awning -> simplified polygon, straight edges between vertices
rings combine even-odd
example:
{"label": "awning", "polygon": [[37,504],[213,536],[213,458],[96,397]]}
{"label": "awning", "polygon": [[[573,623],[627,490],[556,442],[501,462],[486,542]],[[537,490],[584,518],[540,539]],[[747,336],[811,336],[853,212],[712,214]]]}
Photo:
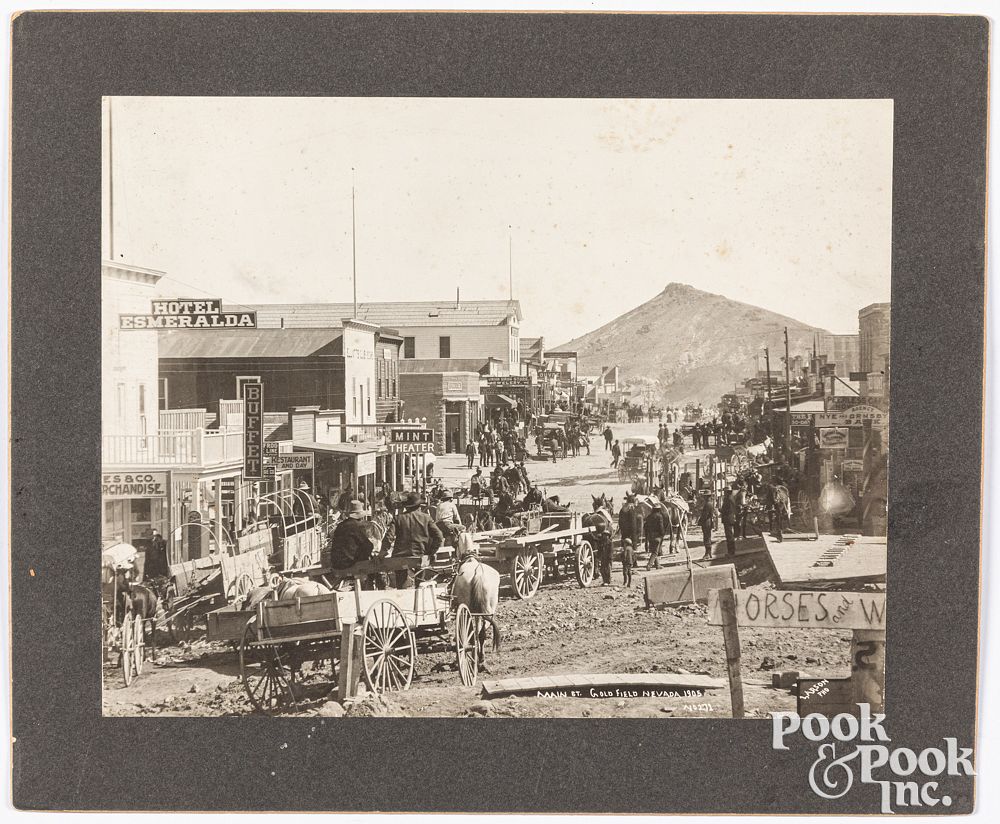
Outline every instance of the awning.
{"label": "awning", "polygon": [[505,403],[512,408],[517,408],[517,401],[506,395],[498,393],[494,394],[491,394],[486,397],[487,406],[492,403],[495,405]]}
{"label": "awning", "polygon": [[322,452],[340,457],[355,457],[359,455],[379,453],[379,443],[327,443],[300,441],[296,441],[292,443],[294,450],[303,451]]}

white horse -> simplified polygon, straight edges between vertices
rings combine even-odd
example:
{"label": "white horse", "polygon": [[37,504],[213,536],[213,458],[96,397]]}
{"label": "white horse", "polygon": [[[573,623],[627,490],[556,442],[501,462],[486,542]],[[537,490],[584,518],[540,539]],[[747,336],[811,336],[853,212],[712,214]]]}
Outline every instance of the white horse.
{"label": "white horse", "polygon": [[483,647],[485,642],[486,622],[492,627],[493,651],[499,651],[501,642],[500,628],[495,616],[499,597],[500,573],[492,567],[483,564],[476,555],[475,545],[468,533],[463,533],[459,540],[459,554],[462,560],[451,586],[452,605],[455,609],[462,604],[466,605],[473,616],[479,629],[477,644],[479,663],[483,664]]}

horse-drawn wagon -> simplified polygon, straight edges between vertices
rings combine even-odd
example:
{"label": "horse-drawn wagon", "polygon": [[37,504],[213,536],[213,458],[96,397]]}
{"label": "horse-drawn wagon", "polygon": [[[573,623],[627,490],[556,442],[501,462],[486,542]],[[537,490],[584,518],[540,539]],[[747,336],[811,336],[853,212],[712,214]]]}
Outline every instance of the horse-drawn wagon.
{"label": "horse-drawn wagon", "polygon": [[488,537],[477,541],[482,562],[509,576],[512,588],[519,599],[528,599],[535,595],[547,571],[550,576],[558,578],[568,574],[571,567],[580,587],[587,587],[593,582],[595,571],[595,552],[588,537],[595,527],[584,525],[581,513],[536,513],[526,519],[524,531],[519,535]]}
{"label": "horse-drawn wagon", "polygon": [[141,674],[145,658],[145,622],[142,614],[134,613],[125,592],[132,578],[141,577],[137,550],[128,543],[112,543],[102,548],[102,647],[104,663],[112,663],[121,667],[124,682],[127,687]]}
{"label": "horse-drawn wagon", "polygon": [[[358,645],[357,662],[367,688],[375,693],[409,688],[415,669],[418,639],[430,635],[449,635],[451,600],[447,585],[432,580],[418,581],[414,588],[374,590],[361,589],[368,576],[421,566],[421,558],[374,558],[337,573],[341,581],[334,591],[308,595],[310,582],[276,576],[267,593],[250,606],[232,605],[209,614],[209,640],[230,642],[239,648],[241,679],[252,706],[267,713],[299,702],[314,687],[318,697],[330,692],[341,679],[352,680],[351,663],[341,660],[345,633],[351,633],[351,645]],[[478,642],[468,608],[460,608],[454,634],[460,674],[465,682],[470,660],[479,661]]]}

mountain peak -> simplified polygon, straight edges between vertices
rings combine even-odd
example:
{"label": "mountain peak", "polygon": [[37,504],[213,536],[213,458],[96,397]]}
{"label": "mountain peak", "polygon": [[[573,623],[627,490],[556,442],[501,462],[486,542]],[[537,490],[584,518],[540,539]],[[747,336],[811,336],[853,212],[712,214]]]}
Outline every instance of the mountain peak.
{"label": "mountain peak", "polygon": [[782,340],[781,329],[788,326],[791,354],[805,354],[811,349],[814,333],[823,331],[763,308],[704,291],[685,283],[669,282],[659,295],[596,329],[557,348],[578,351],[578,367],[581,374],[599,374],[601,366],[620,364],[627,380],[642,377],[658,381],[664,400],[676,403],[691,400],[714,403],[737,383],[756,372],[755,360],[767,345],[776,350]]}

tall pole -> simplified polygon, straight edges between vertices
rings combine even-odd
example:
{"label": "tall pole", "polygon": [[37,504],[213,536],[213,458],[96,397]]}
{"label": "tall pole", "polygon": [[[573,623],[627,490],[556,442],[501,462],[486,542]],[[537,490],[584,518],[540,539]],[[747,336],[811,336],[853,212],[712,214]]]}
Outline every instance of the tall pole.
{"label": "tall pole", "polygon": [[352,167],[352,271],[353,293],[353,316],[356,320],[358,315],[357,306],[357,292],[356,269],[356,221],[355,198],[354,171]]}
{"label": "tall pole", "polygon": [[114,238],[114,197],[113,154],[112,107],[112,98],[108,96],[108,180],[109,184],[108,191],[109,248],[109,255],[111,260],[115,261]]}
{"label": "tall pole", "polygon": [[769,356],[769,349],[765,346],[766,374],[766,396],[769,404],[769,406],[772,398],[770,365]]}
{"label": "tall pole", "polygon": [[509,300],[513,302],[513,294],[512,261],[512,236],[509,230],[508,240],[509,242]]}
{"label": "tall pole", "polygon": [[784,329],[785,363],[786,387],[786,449],[790,460],[792,451],[791,420],[790,372],[790,365],[788,333],[787,325]]}

